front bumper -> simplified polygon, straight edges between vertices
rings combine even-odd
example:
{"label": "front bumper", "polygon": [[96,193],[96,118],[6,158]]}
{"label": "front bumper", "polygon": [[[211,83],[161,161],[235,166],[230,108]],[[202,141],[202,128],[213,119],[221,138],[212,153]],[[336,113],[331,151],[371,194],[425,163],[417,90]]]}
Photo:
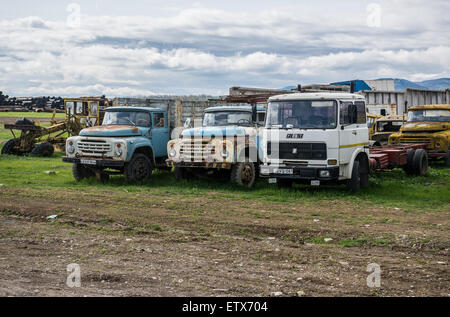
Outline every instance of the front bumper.
{"label": "front bumper", "polygon": [[[263,177],[286,179],[299,180],[324,180],[322,181],[339,180],[339,167],[312,167],[290,166],[284,166],[280,167],[276,166],[260,165],[260,176]],[[327,177],[320,176],[321,171],[329,171],[329,176]],[[285,174],[279,171],[282,170],[292,170],[292,174]]]}
{"label": "front bumper", "polygon": [[91,166],[94,167],[96,166],[101,167],[123,167],[125,164],[125,162],[116,160],[97,158],[93,158],[91,157],[87,158],[82,157],[80,158],[62,157],[62,161],[68,163],[74,163]]}
{"label": "front bumper", "polygon": [[207,168],[216,169],[231,169],[231,168],[233,164],[228,162],[175,162],[169,159],[165,161],[168,167],[176,167],[197,168],[202,168],[209,169]]}

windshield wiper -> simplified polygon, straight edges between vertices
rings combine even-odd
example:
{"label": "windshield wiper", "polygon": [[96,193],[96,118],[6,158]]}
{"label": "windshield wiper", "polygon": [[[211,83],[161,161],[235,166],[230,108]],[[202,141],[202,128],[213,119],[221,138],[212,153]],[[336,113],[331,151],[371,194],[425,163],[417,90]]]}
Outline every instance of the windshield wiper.
{"label": "windshield wiper", "polygon": [[131,123],[132,124],[134,125],[132,126],[136,126],[136,124],[128,118],[124,118]]}

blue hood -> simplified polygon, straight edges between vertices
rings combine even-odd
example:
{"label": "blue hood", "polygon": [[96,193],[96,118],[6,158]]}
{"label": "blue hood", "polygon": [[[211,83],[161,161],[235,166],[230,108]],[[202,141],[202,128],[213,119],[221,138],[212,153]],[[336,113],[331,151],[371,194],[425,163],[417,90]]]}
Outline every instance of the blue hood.
{"label": "blue hood", "polygon": [[183,137],[202,137],[207,136],[205,137],[218,136],[245,136],[245,131],[242,127],[232,126],[219,126],[215,127],[209,127],[193,128],[185,130],[181,133]]}
{"label": "blue hood", "polygon": [[118,137],[135,136],[139,136],[144,135],[144,129],[146,130],[149,128],[141,128],[132,126],[122,125],[109,125],[105,126],[97,126],[84,129],[80,132],[80,136],[104,137]]}

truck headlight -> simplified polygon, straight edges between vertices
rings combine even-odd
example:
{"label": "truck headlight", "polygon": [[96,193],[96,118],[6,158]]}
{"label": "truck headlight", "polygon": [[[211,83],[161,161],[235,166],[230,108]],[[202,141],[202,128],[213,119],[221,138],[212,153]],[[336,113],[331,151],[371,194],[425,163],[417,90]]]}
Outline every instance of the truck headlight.
{"label": "truck headlight", "polygon": [[176,152],[175,149],[171,149],[169,153],[170,157],[175,157],[176,156]]}
{"label": "truck headlight", "polygon": [[115,155],[119,157],[122,156],[123,152],[121,143],[117,143],[115,149]]}
{"label": "truck headlight", "polygon": [[69,140],[67,143],[67,145],[66,150],[68,154],[74,154],[75,152],[75,147],[73,145],[73,141]]}
{"label": "truck headlight", "polygon": [[221,152],[221,154],[223,158],[227,158],[228,157],[228,153],[226,149],[223,149]]}

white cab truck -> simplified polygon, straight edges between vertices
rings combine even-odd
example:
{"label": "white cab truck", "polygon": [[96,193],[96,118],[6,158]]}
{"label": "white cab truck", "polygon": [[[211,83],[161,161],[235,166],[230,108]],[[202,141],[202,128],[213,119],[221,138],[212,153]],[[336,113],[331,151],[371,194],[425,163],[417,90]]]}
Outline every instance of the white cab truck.
{"label": "white cab truck", "polygon": [[260,167],[260,177],[269,177],[269,182],[276,183],[281,187],[291,186],[294,182],[299,183],[305,183],[315,186],[327,183],[346,183],[349,189],[355,192],[361,188],[368,186],[369,174],[369,133],[366,121],[366,106],[364,97],[358,94],[342,93],[297,93],[271,97],[269,100],[265,127],[262,131],[263,153],[262,163]]}

